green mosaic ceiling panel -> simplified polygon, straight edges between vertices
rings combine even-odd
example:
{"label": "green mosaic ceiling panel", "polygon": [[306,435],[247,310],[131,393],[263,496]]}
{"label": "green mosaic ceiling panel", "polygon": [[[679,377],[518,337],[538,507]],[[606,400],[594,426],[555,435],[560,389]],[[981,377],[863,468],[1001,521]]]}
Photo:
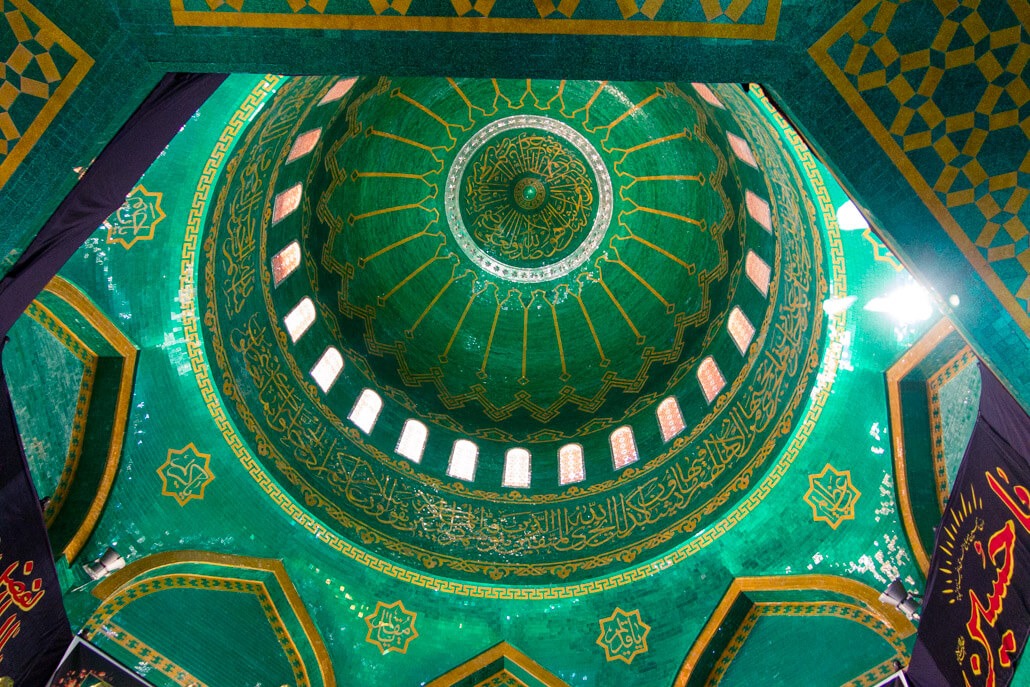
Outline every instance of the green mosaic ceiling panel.
{"label": "green mosaic ceiling panel", "polygon": [[[231,415],[254,451],[292,494],[344,536],[405,563],[455,576],[532,582],[597,574],[665,550],[732,505],[789,434],[816,368],[822,335],[818,305],[825,290],[819,216],[813,205],[797,203],[802,180],[789,155],[755,106],[732,89],[637,83],[459,81],[440,79],[360,79],[340,102],[321,103],[333,79],[290,79],[245,133],[214,196],[200,268],[205,339]],[[501,487],[505,451],[521,444],[532,449],[532,480],[525,491]],[[426,422],[431,437],[418,466],[394,453],[402,427],[412,417]],[[559,487],[557,450],[571,439],[583,446],[587,482]],[[448,459],[455,439],[475,439],[480,452],[471,485],[453,478]],[[343,372],[324,392],[309,373],[329,346],[343,351]],[[623,470],[608,441],[620,422],[633,431],[640,464]],[[684,427],[662,436],[656,416],[657,404],[667,396],[678,399]],[[287,277],[273,277],[270,263],[295,240],[301,248],[301,268]],[[365,388],[377,390],[385,404],[362,425],[351,411]],[[323,130],[311,157],[289,159],[301,132]],[[309,298],[310,328],[285,327]],[[744,339],[729,331],[741,313],[752,330]],[[554,212],[551,204],[582,208],[582,213]],[[550,149],[550,167],[533,157]],[[593,248],[597,220],[604,231]]]}
{"label": "green mosaic ceiling panel", "polygon": [[810,49],[814,58],[944,228],[1023,329],[1030,332],[1030,233],[1027,226],[1027,199],[1030,188],[1030,162],[1026,113],[1030,92],[1025,80],[1030,55],[1025,2],[964,2],[908,3],[891,0],[864,0]]}

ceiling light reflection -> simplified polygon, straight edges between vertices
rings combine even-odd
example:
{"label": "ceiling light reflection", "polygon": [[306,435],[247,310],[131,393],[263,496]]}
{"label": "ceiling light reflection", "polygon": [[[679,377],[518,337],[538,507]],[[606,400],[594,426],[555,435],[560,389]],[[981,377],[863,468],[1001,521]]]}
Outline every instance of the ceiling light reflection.
{"label": "ceiling light reflection", "polygon": [[933,316],[934,310],[927,291],[916,283],[910,283],[883,296],[879,296],[870,300],[863,308],[868,311],[887,314],[898,323],[905,325],[926,321]]}

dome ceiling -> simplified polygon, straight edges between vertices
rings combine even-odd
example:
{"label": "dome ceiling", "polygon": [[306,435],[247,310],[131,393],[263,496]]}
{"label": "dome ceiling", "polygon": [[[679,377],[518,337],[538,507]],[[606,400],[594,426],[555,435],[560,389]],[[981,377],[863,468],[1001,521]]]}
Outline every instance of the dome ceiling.
{"label": "dome ceiling", "polygon": [[[378,387],[403,398],[420,417],[471,436],[513,442],[568,440],[607,428],[642,410],[639,397],[664,395],[698,363],[709,335],[738,285],[746,235],[735,211],[744,195],[729,168],[727,138],[711,136],[709,118],[677,87],[643,83],[549,82],[511,83],[508,96],[493,81],[400,80],[367,84],[345,119],[328,131],[329,174],[316,173],[310,191],[317,199],[307,253],[317,255],[326,247],[317,279],[323,303],[339,304],[340,334],[351,350],[364,354]],[[753,235],[750,241],[765,256],[772,237]],[[648,102],[627,116],[628,104]]]}
{"label": "dome ceiling", "polygon": [[201,262],[205,345],[238,432],[294,498],[344,536],[401,562],[455,577],[529,583],[591,576],[664,551],[697,531],[741,496],[790,435],[815,374],[821,342],[820,304],[826,289],[818,218],[789,155],[757,109],[734,88],[682,84],[365,78],[340,82],[325,78],[291,79],[250,125],[218,183]]}

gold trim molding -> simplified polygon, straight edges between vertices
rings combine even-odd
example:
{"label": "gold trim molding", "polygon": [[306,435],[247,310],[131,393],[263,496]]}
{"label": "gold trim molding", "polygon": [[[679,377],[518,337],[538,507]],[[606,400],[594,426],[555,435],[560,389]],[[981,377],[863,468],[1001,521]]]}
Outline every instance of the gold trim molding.
{"label": "gold trim molding", "polygon": [[104,608],[120,593],[132,587],[135,583],[158,576],[156,571],[173,566],[190,565],[205,565],[269,573],[273,575],[316,658],[324,687],[336,687],[336,681],[330,657],[320,634],[281,561],[277,560],[193,550],[183,550],[158,553],[137,560],[109,576],[96,585],[92,591],[93,596],[101,600],[101,604],[85,626],[95,632],[98,625],[117,612],[105,612]]}
{"label": "gold trim molding", "polygon": [[507,642],[502,641],[426,684],[426,687],[450,687],[497,661],[509,661],[523,670],[546,687],[570,687],[567,683],[556,677],[534,660]]}
{"label": "gold trim molding", "polygon": [[[770,41],[775,39],[782,0],[768,0],[762,23],[737,23],[754,0],[733,0],[725,11],[716,0],[693,0],[703,11],[708,21],[654,20],[664,1],[608,0],[617,6],[624,19],[545,18],[557,9],[546,10],[555,3],[544,0],[534,2],[541,18],[517,18],[463,15],[458,8],[471,3],[452,0],[455,10],[454,16],[408,16],[411,0],[371,0],[369,9],[374,11],[365,14],[343,13],[324,13],[326,2],[320,2],[322,11],[301,13],[248,11],[226,12],[207,8],[186,10],[186,0],[169,0],[174,25],[260,29],[354,30],[423,32],[588,35],[667,36]],[[304,9],[319,2],[290,3]],[[396,14],[379,14],[388,9]]]}
{"label": "gold trim molding", "polygon": [[913,556],[924,576],[928,575],[930,557],[919,536],[913,509],[906,466],[907,458],[904,439],[904,422],[901,401],[900,383],[939,343],[956,330],[953,324],[946,318],[942,318],[894,364],[888,369],[886,376],[896,495],[905,533],[912,548]]}
{"label": "gold trim molding", "polygon": [[118,471],[132,398],[137,361],[138,349],[82,291],[60,276],[55,276],[44,290],[65,302],[81,316],[115,351],[123,360],[105,465],[96,493],[82,522],[73,536],[62,552],[70,563],[76,558],[88,541],[104,509]]}
{"label": "gold trim molding", "polygon": [[810,574],[781,576],[743,577],[734,580],[692,646],[677,674],[672,687],[686,687],[703,656],[709,652],[709,645],[723,626],[731,610],[741,597],[747,597],[753,594],[787,592],[823,592],[846,597],[904,639],[913,635],[917,630],[912,622],[897,609],[879,602],[879,593],[868,585],[852,579],[831,575]]}

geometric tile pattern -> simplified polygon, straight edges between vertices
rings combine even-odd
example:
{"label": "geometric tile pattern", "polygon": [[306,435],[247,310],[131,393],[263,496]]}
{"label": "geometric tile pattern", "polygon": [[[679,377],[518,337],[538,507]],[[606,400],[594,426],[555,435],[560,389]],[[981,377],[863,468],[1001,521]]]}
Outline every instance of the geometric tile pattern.
{"label": "geometric tile pattern", "polygon": [[1023,328],[1028,329],[1027,313],[1030,308],[1030,151],[1028,65],[1030,50],[1026,20],[1026,3],[1015,0],[937,0],[933,3],[864,0],[809,50],[813,57],[973,265],[985,260],[987,264],[978,270]]}
{"label": "geometric tile pattern", "polygon": [[[248,3],[243,0],[169,0],[174,25],[236,26],[303,29],[402,30],[459,32],[513,33],[525,31],[604,35],[662,35],[769,40],[775,38],[782,0],[696,0],[689,2],[673,2],[665,0],[540,0],[516,3],[493,0],[457,0],[429,3],[406,0],[338,0],[330,4],[327,0],[269,0],[259,3]],[[513,30],[511,20],[516,18],[522,26]]]}
{"label": "geometric tile pattern", "polygon": [[839,471],[827,464],[820,473],[808,476],[810,486],[803,498],[813,509],[813,520],[826,522],[832,529],[836,529],[842,521],[854,519],[856,503],[861,494],[852,484],[849,470]]}
{"label": "geometric tile pattern", "polygon": [[616,608],[612,615],[599,621],[601,633],[595,642],[604,649],[607,662],[621,660],[630,665],[635,656],[648,651],[646,640],[650,627],[641,620],[639,609],[628,612]]}
{"label": "geometric tile pattern", "polygon": [[0,187],[4,184],[47,128],[94,62],[75,43],[26,0],[0,0],[3,17],[0,22],[0,50],[4,59],[0,79]]}
{"label": "geometric tile pattern", "polygon": [[419,635],[415,627],[416,613],[407,611],[399,600],[388,605],[378,600],[375,611],[365,619],[369,629],[366,641],[374,645],[384,654],[391,651],[395,651],[402,654],[406,653],[409,643]]}

